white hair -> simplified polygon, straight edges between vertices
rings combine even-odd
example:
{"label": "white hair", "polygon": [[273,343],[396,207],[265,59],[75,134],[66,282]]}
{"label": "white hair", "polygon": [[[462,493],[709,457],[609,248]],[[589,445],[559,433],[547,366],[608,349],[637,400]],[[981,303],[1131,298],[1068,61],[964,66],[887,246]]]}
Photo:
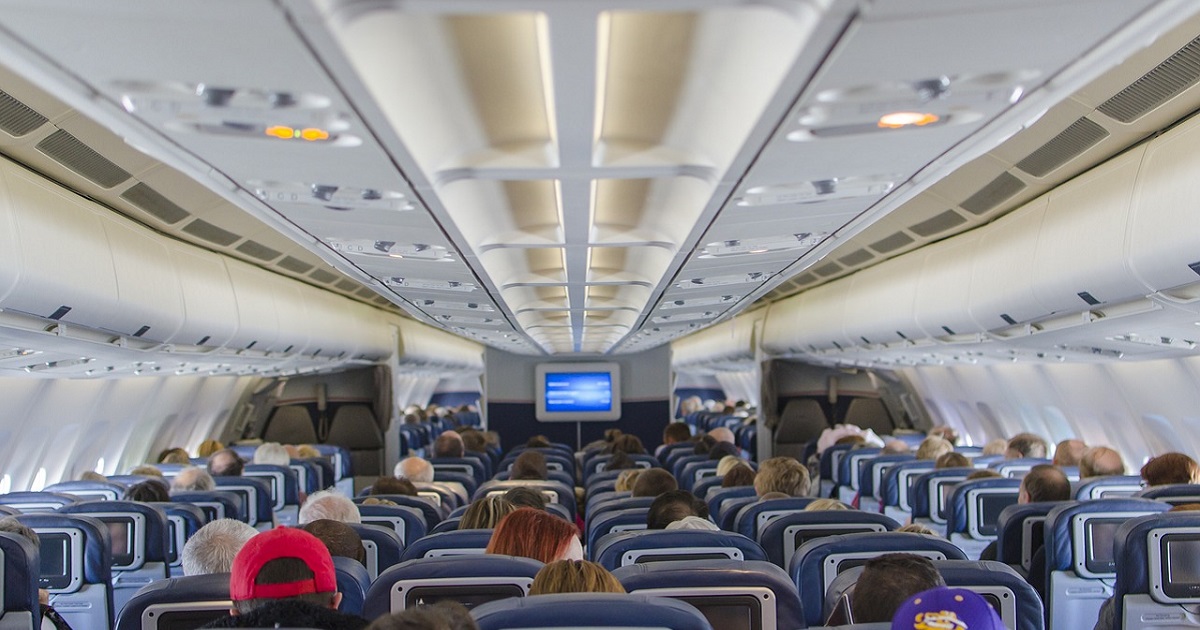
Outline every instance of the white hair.
{"label": "white hair", "polygon": [[334,490],[323,490],[314,493],[308,497],[301,507],[299,513],[299,524],[304,525],[317,520],[328,519],[346,523],[361,523],[361,516],[356,505],[350,499]]}
{"label": "white hair", "polygon": [[190,466],[181,470],[172,481],[171,486],[171,490],[176,491],[211,491],[215,490],[215,482],[210,474],[203,468],[196,466]]}
{"label": "white hair", "polygon": [[262,464],[284,466],[289,466],[291,458],[286,448],[279,443],[271,442],[262,444],[254,451],[253,464]]}
{"label": "white hair", "polygon": [[258,533],[255,528],[241,521],[226,518],[213,521],[200,528],[185,544],[181,553],[181,557],[184,574],[188,576],[230,572],[234,558],[247,541]]}
{"label": "white hair", "polygon": [[430,462],[420,457],[409,457],[397,463],[394,470],[394,476],[401,479],[406,479],[414,483],[429,483],[434,481],[434,468]]}

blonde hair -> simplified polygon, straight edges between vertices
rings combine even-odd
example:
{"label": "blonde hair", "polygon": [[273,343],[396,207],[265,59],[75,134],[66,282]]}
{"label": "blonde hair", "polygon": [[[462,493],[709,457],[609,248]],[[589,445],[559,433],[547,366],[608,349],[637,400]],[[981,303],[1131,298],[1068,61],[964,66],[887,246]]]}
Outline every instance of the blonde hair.
{"label": "blonde hair", "polygon": [[614,485],[614,490],[618,492],[625,492],[632,491],[638,477],[644,469],[638,468],[632,468],[621,471],[618,476]]}
{"label": "blonde hair", "polygon": [[851,508],[844,503],[838,500],[830,498],[821,498],[812,502],[805,506],[804,511],[820,511],[843,510],[850,510]]}
{"label": "blonde hair", "polygon": [[207,439],[200,444],[197,451],[198,457],[210,457],[212,454],[225,448],[221,442],[213,439]]}
{"label": "blonde hair", "polygon": [[566,593],[626,593],[625,589],[613,574],[597,563],[581,560],[560,560],[548,564],[539,570],[534,579],[530,589],[530,595]]}
{"label": "blonde hair", "polygon": [[953,451],[953,445],[945,439],[935,436],[931,436],[924,439],[919,446],[915,455],[918,460],[937,460],[940,456]]}
{"label": "blonde hair", "polygon": [[464,513],[460,520],[458,529],[493,529],[504,516],[516,510],[516,506],[501,495],[482,497],[472,502]]}
{"label": "blonde hair", "polygon": [[321,457],[320,451],[313,446],[308,444],[304,444],[296,446],[297,456],[298,459],[308,459]]}

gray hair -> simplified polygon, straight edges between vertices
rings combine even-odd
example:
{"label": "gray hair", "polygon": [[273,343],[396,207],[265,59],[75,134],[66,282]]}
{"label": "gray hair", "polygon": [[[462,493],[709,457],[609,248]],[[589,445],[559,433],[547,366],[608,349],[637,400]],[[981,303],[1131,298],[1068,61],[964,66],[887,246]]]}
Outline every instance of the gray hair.
{"label": "gray hair", "polygon": [[429,461],[419,457],[408,457],[398,463],[394,470],[394,476],[402,479],[406,479],[414,483],[429,483],[434,481],[434,470],[433,466]]}
{"label": "gray hair", "polygon": [[247,541],[258,533],[255,528],[241,521],[226,518],[213,521],[203,526],[185,544],[181,553],[181,557],[184,574],[188,576],[230,572],[234,558]]}
{"label": "gray hair", "polygon": [[171,488],[174,491],[212,491],[216,488],[214,478],[204,469],[197,466],[190,466],[181,470],[172,481]]}
{"label": "gray hair", "polygon": [[304,525],[320,519],[328,519],[348,523],[361,523],[361,516],[358,510],[358,506],[345,496],[333,490],[321,490],[310,495],[301,507],[299,513],[299,524]]}
{"label": "gray hair", "polygon": [[290,456],[285,447],[279,443],[275,442],[269,442],[263,444],[254,451],[253,464],[261,464],[287,466],[290,464]]}

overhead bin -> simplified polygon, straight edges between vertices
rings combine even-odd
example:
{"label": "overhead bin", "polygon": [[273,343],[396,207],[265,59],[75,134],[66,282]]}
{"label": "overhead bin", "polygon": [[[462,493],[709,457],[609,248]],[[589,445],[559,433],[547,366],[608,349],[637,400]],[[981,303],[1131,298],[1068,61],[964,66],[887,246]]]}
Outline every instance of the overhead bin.
{"label": "overhead bin", "polygon": [[978,233],[978,248],[970,254],[972,261],[961,261],[972,269],[971,289],[967,301],[969,311],[979,330],[989,330],[1035,319],[1045,314],[1046,310],[1038,299],[1031,282],[1037,242],[1036,236],[1048,203],[1044,196],[1038,198],[987,226],[973,231]]}
{"label": "overhead bin", "polygon": [[224,347],[232,341],[237,332],[239,320],[237,298],[224,262],[220,257],[185,244],[173,241],[167,244],[172,261],[185,280],[180,283],[180,290],[183,297],[186,323],[168,342],[183,346]]}
{"label": "overhead bin", "polygon": [[[1133,272],[1150,290],[1176,294],[1172,289],[1200,281],[1200,265],[1200,233],[1197,206],[1200,193],[1200,117],[1193,117],[1147,145],[1133,196],[1129,232],[1128,263]],[[1180,293],[1176,296],[1187,300],[1197,297],[1193,294]]]}
{"label": "overhead bin", "polygon": [[975,333],[983,331],[971,318],[966,297],[970,294],[973,280],[972,269],[972,259],[979,247],[979,235],[973,232],[964,234],[962,238],[949,239],[914,252],[914,258],[923,258],[919,274],[908,276],[916,281],[914,307],[918,324],[925,337],[938,338]]}
{"label": "overhead bin", "polygon": [[843,329],[842,339],[851,344],[871,344],[892,343],[921,336],[915,318],[915,296],[905,281],[905,277],[915,277],[920,273],[920,257],[906,258],[897,265],[879,269],[873,273],[861,273],[850,276],[851,283],[843,302],[843,313],[839,321]]}
{"label": "overhead bin", "polygon": [[673,371],[685,371],[690,367],[718,364],[744,363],[752,365],[756,362],[755,325],[766,317],[766,309],[759,309],[733,318],[692,335],[682,338],[671,343],[672,357],[671,362]]}
{"label": "overhead bin", "polygon": [[399,365],[403,368],[449,370],[461,372],[484,372],[483,347],[479,344],[417,322],[408,320],[399,320],[396,324],[398,329],[399,347],[397,356]]}

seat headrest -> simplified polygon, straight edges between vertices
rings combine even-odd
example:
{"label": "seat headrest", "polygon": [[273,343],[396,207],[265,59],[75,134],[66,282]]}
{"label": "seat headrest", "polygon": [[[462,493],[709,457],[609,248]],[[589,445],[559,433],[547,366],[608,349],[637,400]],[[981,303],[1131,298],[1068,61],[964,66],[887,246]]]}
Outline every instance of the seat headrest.
{"label": "seat headrest", "polygon": [[1099,499],[1079,502],[1067,502],[1051,510],[1047,515],[1045,525],[1045,541],[1046,571],[1072,571],[1075,560],[1073,546],[1072,521],[1076,516],[1088,514],[1145,513],[1156,513],[1168,511],[1172,506],[1152,499],[1126,498]]}
{"label": "seat headrest", "polygon": [[481,630],[489,630],[549,627],[607,627],[668,628],[672,630],[711,630],[710,624],[696,608],[680,601],[632,594],[575,593],[511,598],[482,604],[471,611]]}
{"label": "seat headrest", "polygon": [[492,534],[492,529],[465,529],[427,535],[412,542],[404,551],[401,557],[402,561],[423,558],[430,553],[435,553],[440,550],[462,549],[477,550],[481,553],[487,546]]}
{"label": "seat headrest", "polygon": [[759,538],[767,555],[767,559],[781,568],[787,565],[794,549],[793,540],[785,540],[785,535],[790,528],[797,527],[803,529],[829,531],[840,529],[844,531],[855,531],[856,528],[847,526],[859,525],[858,530],[869,529],[893,531],[901,526],[895,520],[881,514],[848,510],[798,512],[777,517],[768,522]]}
{"label": "seat headrest", "polygon": [[39,551],[33,542],[17,534],[0,533],[0,553],[3,553],[3,597],[4,609],[0,616],[9,612],[39,612],[35,617],[40,617],[38,586],[39,567],[38,563]]}
{"label": "seat headrest", "polygon": [[762,501],[755,501],[740,508],[733,520],[734,530],[746,537],[753,539],[757,539],[759,515],[766,513],[789,512],[798,512],[802,511],[817,498],[813,497],[792,497]]}
{"label": "seat headrest", "polygon": [[977,492],[1003,494],[1012,495],[1014,504],[1019,491],[1021,483],[1021,479],[999,478],[984,478],[964,481],[955,486],[946,510],[946,529],[947,535],[954,533],[964,533],[968,531],[969,525],[968,519],[970,496]]}
{"label": "seat headrest", "polygon": [[881,467],[888,467],[889,469],[902,462],[915,461],[915,455],[909,454],[892,454],[890,455],[880,455],[868,460],[863,466],[859,481],[859,487],[860,491],[863,496],[873,496],[877,494],[875,486],[875,470]]}
{"label": "seat headrest", "polygon": [[40,533],[49,529],[69,529],[76,530],[82,534],[83,554],[83,582],[87,584],[100,584],[109,585],[111,581],[111,542],[108,528],[102,521],[85,515],[50,513],[39,513],[35,514],[25,514],[15,517],[22,523]]}
{"label": "seat headrest", "polygon": [[998,521],[998,533],[996,551],[996,559],[1009,565],[1016,565],[1021,563],[1023,528],[1023,522],[1030,518],[1044,517],[1053,509],[1063,504],[1062,501],[1016,504],[1005,507],[1000,513]]}
{"label": "seat headrest", "polygon": [[895,506],[900,505],[901,492],[908,493],[908,486],[902,487],[898,484],[902,471],[910,471],[930,469],[934,468],[935,462],[930,460],[912,460],[899,462],[888,469],[884,475],[883,481],[884,487],[881,493],[884,505]]}
{"label": "seat headrest", "polygon": [[183,604],[191,602],[200,602],[229,601],[229,573],[177,577],[154,581],[141,589],[126,604],[120,612],[115,630],[142,630],[142,618],[149,607],[170,604]]}
{"label": "seat headrest", "polygon": [[935,503],[930,495],[929,488],[931,482],[938,479],[947,478],[966,479],[964,478],[976,469],[969,467],[962,467],[960,468],[951,468],[935,469],[920,475],[914,480],[911,490],[910,501],[913,517],[930,517]]}
{"label": "seat headrest", "polygon": [[152,504],[129,501],[90,501],[63,506],[58,511],[64,514],[81,514],[86,515],[109,514],[137,514],[142,516],[145,524],[145,562],[166,562],[168,553],[167,526],[166,513],[160,508]]}
{"label": "seat headrest", "polygon": [[760,545],[746,537],[732,532],[680,529],[676,530],[647,530],[613,533],[599,539],[592,553],[595,561],[611,571],[620,566],[630,563],[628,556],[651,550],[661,552],[648,555],[675,555],[688,552],[682,550],[712,549],[729,550],[731,554],[746,560],[767,560],[767,556]]}
{"label": "seat headrest", "polygon": [[1123,601],[1124,596],[1134,594],[1150,595],[1149,560],[1149,535],[1152,530],[1163,528],[1186,528],[1200,531],[1200,512],[1192,511],[1165,512],[1133,518],[1121,524],[1115,534],[1114,556],[1120,569],[1117,573],[1114,591],[1115,619],[1122,619]]}

